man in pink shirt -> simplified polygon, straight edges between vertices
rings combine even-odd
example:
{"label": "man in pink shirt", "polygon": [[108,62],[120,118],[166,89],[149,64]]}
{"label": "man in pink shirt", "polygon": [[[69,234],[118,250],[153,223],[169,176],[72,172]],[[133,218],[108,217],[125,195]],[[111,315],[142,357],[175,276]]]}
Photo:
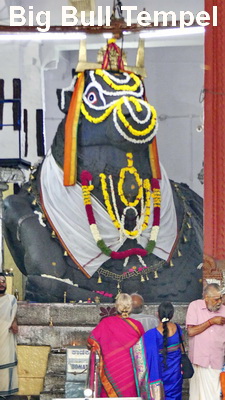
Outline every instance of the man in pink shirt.
{"label": "man in pink shirt", "polygon": [[190,400],[220,400],[220,373],[224,362],[225,340],[225,307],[222,303],[222,298],[220,286],[212,283],[206,286],[203,293],[204,299],[191,302],[188,308],[186,319],[186,325],[189,337],[189,355],[190,359],[193,364],[195,372],[190,381]]}

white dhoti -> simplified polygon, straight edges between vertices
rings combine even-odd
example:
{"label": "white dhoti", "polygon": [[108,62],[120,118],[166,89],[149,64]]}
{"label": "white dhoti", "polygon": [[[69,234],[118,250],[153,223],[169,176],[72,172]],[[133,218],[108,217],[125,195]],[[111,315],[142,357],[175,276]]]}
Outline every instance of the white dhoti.
{"label": "white dhoti", "polygon": [[16,346],[16,340],[15,335],[11,332],[10,328],[14,319],[15,319],[17,308],[17,303],[15,297],[6,293],[5,295],[0,297],[0,396],[7,396],[16,393],[18,390],[17,365]]}
{"label": "white dhoti", "polygon": [[193,376],[190,380],[190,389],[189,400],[221,400],[220,394],[221,390],[220,383],[220,374],[221,370],[213,369],[211,367],[205,368],[197,365],[193,365],[195,372]]}

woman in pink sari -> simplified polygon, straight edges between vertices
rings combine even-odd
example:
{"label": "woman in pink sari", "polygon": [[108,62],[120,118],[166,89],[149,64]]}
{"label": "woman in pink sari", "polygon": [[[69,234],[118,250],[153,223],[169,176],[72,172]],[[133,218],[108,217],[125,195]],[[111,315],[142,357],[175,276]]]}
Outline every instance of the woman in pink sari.
{"label": "woman in pink sari", "polygon": [[116,303],[117,315],[102,319],[95,329],[91,333],[88,339],[88,344],[92,351],[98,353],[99,359],[99,374],[102,386],[100,397],[137,397],[137,394],[131,356],[130,353],[130,349],[139,339],[145,333],[141,323],[129,317],[129,315],[132,309],[132,298],[127,294],[120,294],[117,299]]}

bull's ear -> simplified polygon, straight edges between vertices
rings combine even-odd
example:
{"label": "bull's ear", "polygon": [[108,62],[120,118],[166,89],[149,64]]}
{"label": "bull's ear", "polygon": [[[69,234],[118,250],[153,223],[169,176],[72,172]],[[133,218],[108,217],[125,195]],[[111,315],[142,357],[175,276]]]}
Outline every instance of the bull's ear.
{"label": "bull's ear", "polygon": [[67,114],[72,95],[72,91],[66,91],[62,89],[57,89],[56,94],[57,94],[58,104],[59,109],[64,113]]}
{"label": "bull's ear", "polygon": [[72,69],[72,80],[70,86],[66,88],[61,89],[57,89],[56,94],[57,94],[58,102],[58,106],[61,111],[66,114],[67,114],[69,106],[74,88],[77,78],[77,74],[75,71],[75,69]]}

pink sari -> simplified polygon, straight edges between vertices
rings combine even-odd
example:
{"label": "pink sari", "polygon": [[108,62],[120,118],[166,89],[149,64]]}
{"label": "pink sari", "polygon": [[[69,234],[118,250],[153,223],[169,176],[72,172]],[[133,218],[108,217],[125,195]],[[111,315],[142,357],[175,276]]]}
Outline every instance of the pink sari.
{"label": "pink sari", "polygon": [[91,333],[88,342],[92,349],[98,353],[100,360],[99,374],[103,387],[101,393],[101,397],[137,397],[137,394],[134,374],[130,352],[130,348],[135,344],[144,333],[144,330],[140,322],[130,318],[123,319],[119,316],[105,317]]}

